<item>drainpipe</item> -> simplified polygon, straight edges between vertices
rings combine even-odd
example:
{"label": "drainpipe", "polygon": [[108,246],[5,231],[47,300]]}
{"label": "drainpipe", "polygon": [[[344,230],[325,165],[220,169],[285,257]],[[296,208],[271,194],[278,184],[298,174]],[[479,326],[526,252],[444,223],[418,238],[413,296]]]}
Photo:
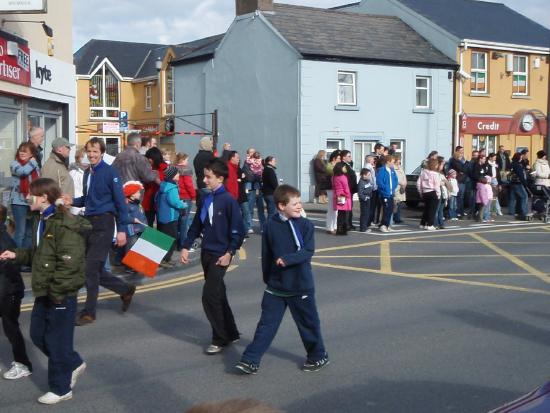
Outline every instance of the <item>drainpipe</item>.
{"label": "drainpipe", "polygon": [[[460,78],[458,84],[459,84],[458,101],[458,111],[456,114],[456,121],[457,127],[455,133],[455,143],[454,147],[459,146],[460,136],[460,130],[461,128],[460,117],[463,113],[463,80],[464,79]],[[460,56],[459,61],[460,65],[459,69],[459,73],[463,71],[463,54],[467,48],[467,44],[465,41],[464,46],[465,47],[460,49]]]}

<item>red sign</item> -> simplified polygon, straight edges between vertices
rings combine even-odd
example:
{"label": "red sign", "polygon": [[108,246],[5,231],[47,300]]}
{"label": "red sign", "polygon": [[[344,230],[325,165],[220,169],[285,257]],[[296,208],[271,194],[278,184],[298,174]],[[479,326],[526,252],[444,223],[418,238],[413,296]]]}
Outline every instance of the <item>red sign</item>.
{"label": "red sign", "polygon": [[466,114],[461,117],[460,126],[462,132],[470,134],[481,135],[493,135],[506,134],[510,133],[513,117],[496,117],[482,116],[466,115]]}
{"label": "red sign", "polygon": [[0,79],[7,82],[14,83],[26,86],[30,86],[31,82],[30,63],[30,52],[28,47],[6,39],[0,38]]}

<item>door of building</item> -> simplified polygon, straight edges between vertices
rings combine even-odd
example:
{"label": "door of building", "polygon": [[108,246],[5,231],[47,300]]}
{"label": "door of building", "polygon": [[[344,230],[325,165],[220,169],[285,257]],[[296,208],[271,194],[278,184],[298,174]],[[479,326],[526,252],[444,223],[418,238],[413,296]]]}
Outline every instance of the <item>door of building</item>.
{"label": "door of building", "polygon": [[29,128],[34,126],[42,128],[44,131],[44,141],[42,145],[44,152],[44,161],[48,158],[51,151],[51,145],[54,139],[61,137],[61,120],[60,116],[42,113],[33,112],[29,112],[27,119]]}
{"label": "door of building", "polygon": [[10,185],[11,178],[10,165],[14,159],[18,145],[18,112],[19,111],[1,108],[0,111],[0,186],[6,187],[6,186]]}

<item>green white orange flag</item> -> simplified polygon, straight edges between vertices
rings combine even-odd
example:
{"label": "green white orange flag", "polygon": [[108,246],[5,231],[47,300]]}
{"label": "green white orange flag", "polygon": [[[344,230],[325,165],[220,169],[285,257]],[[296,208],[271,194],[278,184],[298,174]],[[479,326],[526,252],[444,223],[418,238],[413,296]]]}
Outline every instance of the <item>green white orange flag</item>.
{"label": "green white orange flag", "polygon": [[172,245],[175,239],[165,234],[150,227],[146,227],[144,231],[122,260],[122,263],[137,271],[142,273],[147,276],[154,277],[162,260]]}

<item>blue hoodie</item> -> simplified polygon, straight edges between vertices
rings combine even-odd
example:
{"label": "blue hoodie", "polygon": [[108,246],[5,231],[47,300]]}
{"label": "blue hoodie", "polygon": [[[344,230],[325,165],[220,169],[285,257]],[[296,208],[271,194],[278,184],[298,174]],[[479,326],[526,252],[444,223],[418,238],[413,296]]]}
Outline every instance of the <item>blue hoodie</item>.
{"label": "blue hoodie", "polygon": [[173,181],[164,181],[160,183],[160,188],[155,197],[155,204],[157,208],[157,216],[158,222],[164,224],[178,220],[180,214],[180,210],[187,208],[187,204],[179,198],[179,192],[178,185]]}

